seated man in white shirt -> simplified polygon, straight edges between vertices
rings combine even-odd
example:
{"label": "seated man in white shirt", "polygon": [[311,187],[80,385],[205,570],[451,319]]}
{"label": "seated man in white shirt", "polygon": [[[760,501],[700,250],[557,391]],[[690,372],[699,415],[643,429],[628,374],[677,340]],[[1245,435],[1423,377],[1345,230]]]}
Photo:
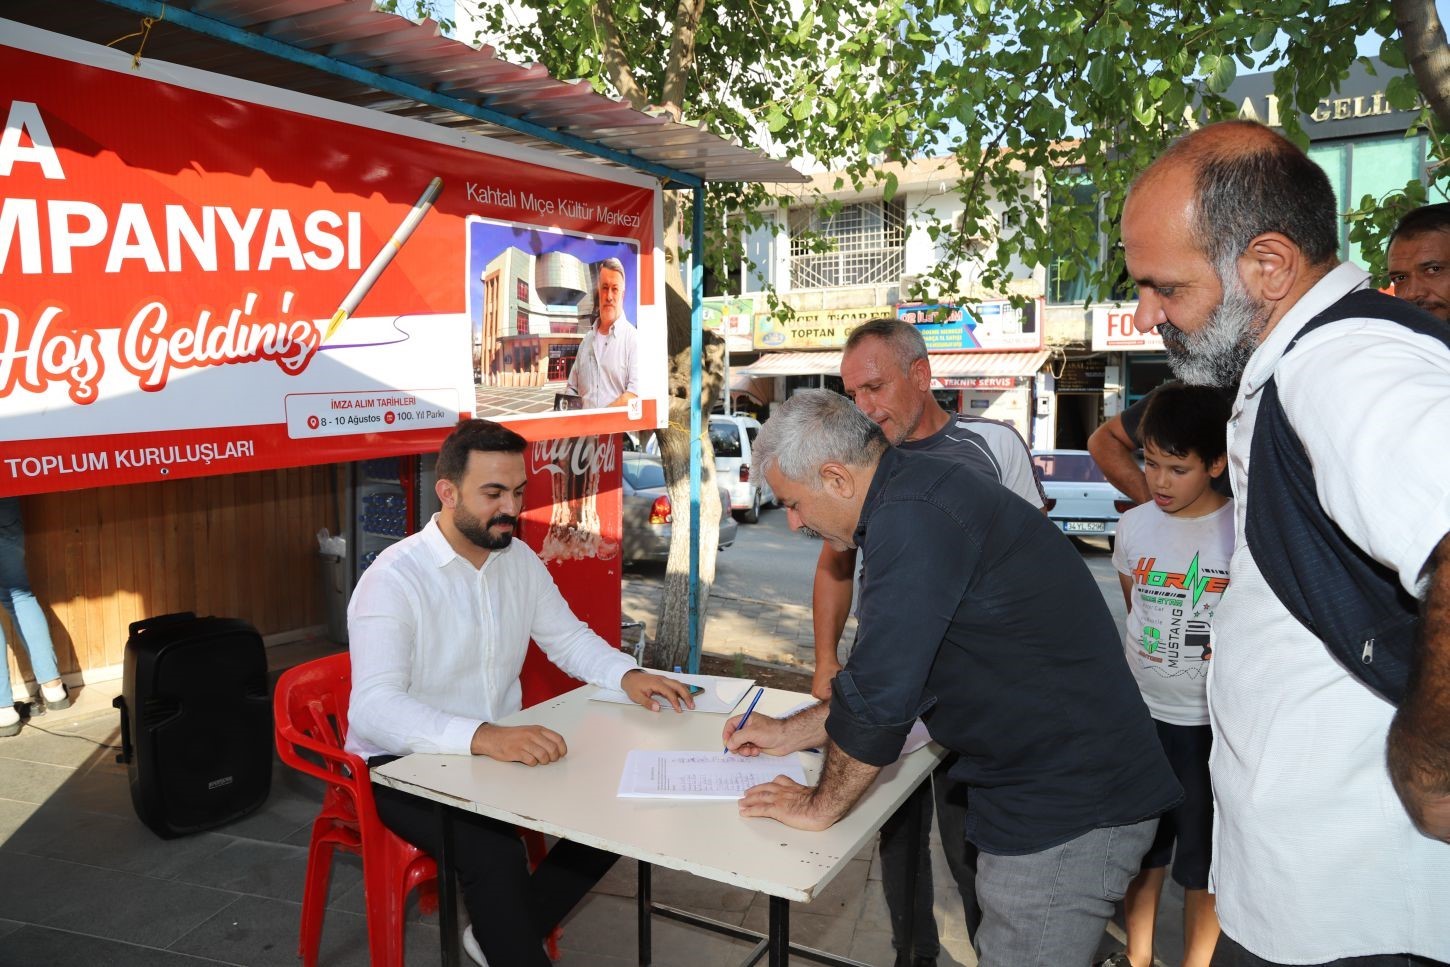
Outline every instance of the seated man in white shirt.
{"label": "seated man in white shirt", "polygon": [[[412,752],[487,756],[532,767],[556,762],[567,753],[565,738],[541,725],[507,727],[493,724],[521,708],[520,673],[531,637],[562,670],[591,684],[621,689],[646,709],[694,707],[686,685],[642,670],[573,615],[534,550],[513,538],[525,490],[524,438],[490,421],[470,420],[457,427],[440,448],[436,487],[443,509],[419,532],[384,550],[361,577],[350,603],[348,616],[353,675],[347,748],[375,765]],[[464,930],[464,947],[477,963],[503,967],[548,967],[542,941],[608,869],[617,856],[561,840],[531,875],[515,827],[460,810],[453,825],[455,866],[472,924]],[[438,827],[432,803],[383,787],[374,787],[379,816],[390,829],[426,851],[436,852]]]}

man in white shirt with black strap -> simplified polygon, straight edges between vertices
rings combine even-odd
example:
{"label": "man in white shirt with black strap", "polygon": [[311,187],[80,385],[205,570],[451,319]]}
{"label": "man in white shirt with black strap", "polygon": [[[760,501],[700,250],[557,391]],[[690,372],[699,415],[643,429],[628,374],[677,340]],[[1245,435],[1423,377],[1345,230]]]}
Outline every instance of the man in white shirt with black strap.
{"label": "man in white shirt with black strap", "polygon": [[[562,670],[589,683],[622,690],[647,709],[694,707],[684,684],[643,671],[573,615],[541,561],[525,543],[513,540],[525,490],[524,438],[488,420],[462,422],[443,443],[437,466],[437,492],[443,508],[423,529],[383,551],[362,576],[350,602],[348,616],[353,678],[346,748],[374,764],[414,752],[485,756],[535,767],[555,762],[567,754],[566,738],[541,725],[503,727],[493,723],[521,709],[520,673],[531,637]],[[548,967],[541,942],[616,860],[615,855],[561,840],[531,875],[516,828],[466,811],[457,811],[454,824],[456,868],[472,924],[464,932],[465,948],[477,962],[502,967]],[[431,803],[384,787],[374,788],[379,817],[394,832],[428,852],[436,852],[437,822]]]}
{"label": "man in white shirt with black strap", "polygon": [[[1124,208],[1122,231],[1128,270],[1139,286],[1138,330],[1158,329],[1178,378],[1189,382],[1239,386],[1227,433],[1237,519],[1230,585],[1214,618],[1208,697],[1214,740],[1211,762],[1216,814],[1211,882],[1224,932],[1213,964],[1228,967],[1274,965],[1430,965],[1450,961],[1450,370],[1445,341],[1383,318],[1359,314],[1322,324],[1285,352],[1313,318],[1369,283],[1365,271],[1337,260],[1340,227],[1333,190],[1322,171],[1286,139],[1254,122],[1227,122],[1204,127],[1180,140],[1137,179]],[[1256,426],[1276,420],[1270,378],[1283,415],[1309,458],[1317,504],[1344,536],[1418,602],[1421,626],[1415,675],[1398,710],[1332,656],[1324,641],[1296,619],[1264,578],[1289,556],[1304,565],[1302,547],[1255,545],[1245,529],[1258,513],[1288,510],[1253,506],[1262,486],[1286,477],[1262,456],[1248,466]],[[1351,304],[1372,304],[1362,293]]]}

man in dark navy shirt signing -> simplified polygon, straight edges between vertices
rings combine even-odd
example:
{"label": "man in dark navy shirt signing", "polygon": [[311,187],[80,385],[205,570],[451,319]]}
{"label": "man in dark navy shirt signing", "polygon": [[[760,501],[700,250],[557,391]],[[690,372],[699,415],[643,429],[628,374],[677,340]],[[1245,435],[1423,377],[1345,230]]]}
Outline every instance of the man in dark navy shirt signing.
{"label": "man in dark navy shirt signing", "polygon": [[855,649],[833,683],[831,700],[779,721],[757,713],[741,731],[736,716],[724,728],[727,747],[740,754],[780,754],[825,746],[821,782],[811,789],[781,777],[747,791],[739,806],[742,816],[770,817],[796,828],[825,829],[847,814],[882,769],[897,758],[915,718],[922,717],[935,741],[961,756],[951,775],[970,789],[966,836],[980,851],[977,885],[984,920],[974,939],[981,967],[1088,967],[1108,920],[1151,843],[1158,819],[1182,797],[1122,653],[1117,629],[1092,576],[1068,540],[1039,512],[1011,492],[956,462],[890,448],[878,427],[841,395],[805,390],[778,407],[757,438],[755,459],[786,508],[792,526],[842,549],[859,548],[865,562]]}

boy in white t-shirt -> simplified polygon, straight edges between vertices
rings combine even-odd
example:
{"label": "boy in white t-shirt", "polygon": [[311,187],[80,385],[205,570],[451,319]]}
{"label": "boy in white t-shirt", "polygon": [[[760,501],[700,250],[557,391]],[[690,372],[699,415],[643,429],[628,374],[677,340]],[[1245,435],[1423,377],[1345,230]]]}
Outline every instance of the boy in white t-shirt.
{"label": "boy in white t-shirt", "polygon": [[1124,899],[1128,949],[1103,961],[1104,967],[1151,967],[1157,905],[1171,856],[1174,880],[1185,889],[1184,967],[1208,967],[1219,933],[1212,895],[1208,891],[1213,804],[1208,765],[1212,739],[1206,701],[1211,619],[1226,586],[1234,541],[1234,518],[1229,499],[1210,486],[1225,470],[1228,406],[1219,391],[1174,383],[1157,390],[1143,416],[1139,429],[1151,502],[1132,508],[1119,521],[1113,558],[1128,607],[1125,641],[1126,657],[1157,728],[1160,741],[1186,794],[1182,804],[1162,817],[1156,838]]}

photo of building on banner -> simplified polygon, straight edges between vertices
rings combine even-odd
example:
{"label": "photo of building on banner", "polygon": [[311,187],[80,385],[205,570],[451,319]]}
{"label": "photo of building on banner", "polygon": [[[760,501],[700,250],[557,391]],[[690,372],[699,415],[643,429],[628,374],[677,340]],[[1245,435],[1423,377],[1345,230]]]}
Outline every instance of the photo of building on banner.
{"label": "photo of building on banner", "polygon": [[620,409],[637,414],[641,390],[637,244],[628,240],[470,217],[468,228],[468,314],[473,327],[473,373],[478,385],[479,417],[498,418],[548,411]]}
{"label": "photo of building on banner", "polygon": [[393,115],[154,60],[15,24],[0,39],[0,119],[0,424],[0,493],[38,493],[432,452],[461,417],[497,418],[533,441],[656,428],[664,417],[667,380],[660,189],[657,179]]}

